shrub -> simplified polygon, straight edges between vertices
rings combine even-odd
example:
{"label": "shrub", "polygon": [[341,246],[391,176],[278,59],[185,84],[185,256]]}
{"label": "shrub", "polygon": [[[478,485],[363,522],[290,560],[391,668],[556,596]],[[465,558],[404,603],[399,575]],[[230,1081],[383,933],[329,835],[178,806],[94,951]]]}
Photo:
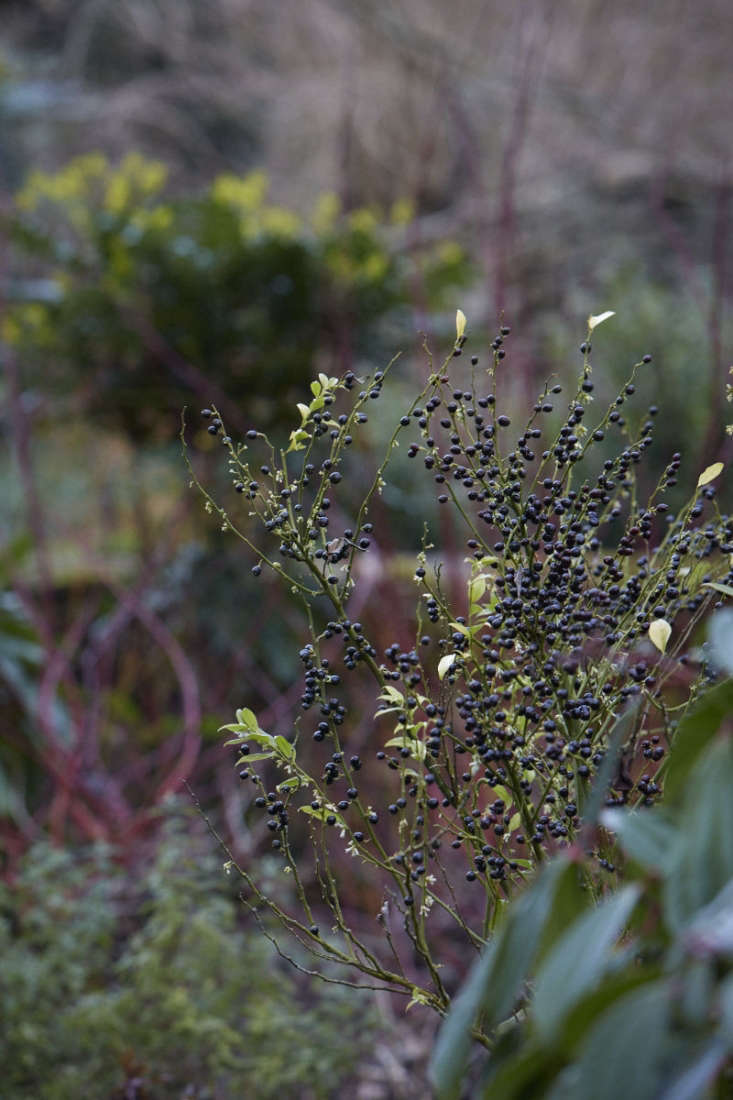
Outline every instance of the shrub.
{"label": "shrub", "polygon": [[[124,874],[107,849],[59,850],[39,841],[29,851],[14,887],[0,886],[0,943],[4,960],[0,980],[2,1093],[10,1100],[43,1096],[46,1100],[107,1099],[114,1096],[226,1098],[236,1095],[281,1096],[283,1087],[305,1097],[329,1097],[350,1075],[374,1033],[374,1016],[345,989],[320,997],[278,969],[259,934],[238,927],[239,906],[231,890],[225,890],[210,846],[192,832],[189,815],[169,811],[163,838],[151,867],[138,883]],[[308,1011],[307,1041],[302,1021]]]}
{"label": "shrub", "polygon": [[[671,753],[664,800],[652,810],[606,809],[599,819],[614,843],[614,859],[622,869],[621,884],[603,892],[595,907],[593,894],[582,888],[584,869],[594,876],[582,845],[556,857],[507,912],[501,926],[446,1020],[434,1051],[432,1067],[438,1100],[458,1097],[469,1053],[470,1030],[480,1018],[479,1031],[490,1036],[490,1051],[473,1095],[518,1100],[522,1097],[611,1098],[623,1095],[631,1100],[731,1095],[733,1044],[733,770],[733,680],[728,679],[707,693],[685,717]],[[733,673],[733,624],[729,611],[717,634],[725,633],[724,665]]]}
{"label": "shrub", "polygon": [[16,248],[11,296],[16,299],[4,320],[3,336],[21,350],[29,376],[49,395],[63,396],[100,423],[111,424],[139,439],[170,439],[181,406],[192,397],[216,394],[238,416],[238,403],[248,402],[271,425],[290,404],[288,393],[326,357],[344,363],[374,347],[376,322],[408,301],[408,283],[420,273],[435,305],[447,288],[467,279],[466,259],[459,247],[444,241],[408,252],[393,246],[403,241],[409,210],[402,203],[391,223],[365,208],[342,214],[337,197],[324,194],[309,219],[267,200],[268,181],[262,172],[217,177],[203,194],[173,196],[166,187],[166,166],[132,153],[115,168],[100,153],[77,158],[56,174],[32,173],[19,195],[11,225]]}
{"label": "shrub", "polygon": [[[270,568],[303,601],[302,718],[281,733],[264,731],[246,706],[226,729],[239,754],[240,777],[251,788],[251,810],[264,816],[281,869],[292,880],[301,906],[289,910],[258,884],[256,870],[238,866],[253,907],[266,906],[317,957],[355,967],[372,981],[444,1013],[450,1001],[450,979],[437,946],[446,932],[478,951],[489,936],[509,896],[553,851],[576,843],[593,780],[615,744],[619,763],[608,777],[609,805],[651,805],[659,795],[667,752],[680,722],[713,673],[688,649],[709,606],[730,593],[733,523],[716,508],[714,482],[722,470],[720,462],[700,473],[693,495],[678,515],[671,514],[664,495],[676,483],[683,458],[673,453],[648,501],[637,499],[636,472],[653,440],[656,406],[635,425],[627,411],[638,371],[653,370],[648,354],[632,366],[620,394],[594,418],[590,339],[609,313],[589,318],[580,376],[558,424],[551,424],[562,388],[547,382],[519,430],[501,410],[510,328],[502,326],[491,346],[486,369],[472,355],[470,371],[460,371],[467,322],[458,310],[456,344],[441,368],[430,362],[425,385],[401,418],[357,514],[349,521],[339,513],[340,486],[358,474],[349,460],[352,440],[386,390],[389,368],[361,381],[350,371],[340,379],[320,373],[283,450],[253,428],[240,443],[231,438],[216,406],[202,411],[211,435],[224,437],[232,499],[220,504],[199,484],[222,529],[240,536],[254,557],[253,575]],[[388,461],[403,431],[408,435],[408,456],[421,459],[441,504],[450,507],[467,532],[465,569],[439,560],[427,531],[413,571],[418,598],[413,622],[398,625],[399,636],[381,653],[348,607],[358,602],[366,555],[374,554],[378,538],[368,512],[386,483]],[[380,895],[377,916],[385,936],[381,948],[361,936],[340,902],[350,876],[337,857],[339,847],[357,861]],[[367,697],[363,681],[369,682],[379,747],[373,760],[351,747]],[[601,837],[594,847],[595,871],[608,874],[612,865]],[[621,438],[614,459],[595,459],[607,434]],[[323,900],[334,922],[328,934],[317,926],[314,906]],[[251,535],[250,518],[261,523],[262,540]],[[639,706],[619,721],[628,701]]]}

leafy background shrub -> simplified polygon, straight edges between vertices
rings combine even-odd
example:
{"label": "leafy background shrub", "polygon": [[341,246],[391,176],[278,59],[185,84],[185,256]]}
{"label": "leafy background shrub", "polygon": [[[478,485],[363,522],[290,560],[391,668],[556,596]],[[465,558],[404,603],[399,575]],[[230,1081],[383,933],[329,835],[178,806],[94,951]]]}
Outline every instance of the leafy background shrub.
{"label": "leafy background shrub", "polygon": [[140,1097],[229,1097],[235,1095],[280,1096],[283,1089],[314,1098],[332,1096],[370,1051],[378,1031],[374,1008],[351,990],[323,985],[323,997],[307,997],[307,1024],[296,972],[277,964],[273,950],[255,927],[242,928],[242,908],[222,871],[220,854],[192,820],[192,812],[179,806],[165,808],[161,841],[153,860],[130,892],[130,879],[109,849],[61,850],[39,842],[31,849],[10,888],[4,885],[0,899],[0,932],[4,962],[0,985],[0,1003],[4,1024],[0,1047],[4,1094],[10,1100],[42,1096],[51,1100],[83,1096],[103,1098],[133,1094]]}

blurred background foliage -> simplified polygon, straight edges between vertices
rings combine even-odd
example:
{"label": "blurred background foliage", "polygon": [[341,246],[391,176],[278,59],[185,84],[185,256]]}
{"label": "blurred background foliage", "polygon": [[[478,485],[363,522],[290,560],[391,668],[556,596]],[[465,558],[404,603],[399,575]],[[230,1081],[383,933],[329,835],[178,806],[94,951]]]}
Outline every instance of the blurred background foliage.
{"label": "blurred background foliage", "polygon": [[[256,858],[268,845],[249,815],[216,728],[245,701],[272,730],[290,730],[299,700],[292,657],[300,639],[293,607],[263,578],[254,584],[248,566],[187,491],[178,438],[183,406],[204,479],[222,486],[219,444],[205,433],[197,410],[215,401],[234,436],[255,425],[282,439],[313,374],[375,367],[403,350],[393,383],[395,414],[424,371],[423,332],[439,354],[452,338],[456,304],[468,314],[472,350],[483,357],[500,321],[512,325],[502,403],[523,411],[549,375],[574,378],[588,313],[614,309],[594,357],[595,399],[608,400],[642,353],[655,359],[639,382],[638,416],[653,402],[661,407],[648,481],[677,449],[683,452],[682,494],[707,462],[730,456],[724,393],[731,360],[733,271],[730,59],[733,30],[725,0],[652,0],[646,5],[581,0],[515,5],[442,0],[267,2],[263,0],[80,0],[14,0],[4,5],[0,58],[1,393],[0,535],[0,868],[10,884],[25,883],[22,860],[63,858],[43,847],[49,835],[72,863],[90,842],[109,845],[120,874],[139,888],[160,825],[159,805],[187,776],[239,857]],[[426,518],[444,555],[460,554],[460,537],[436,514],[431,487],[398,452],[386,490],[373,507],[377,569],[365,579],[359,615],[378,644],[409,643],[411,595],[402,554],[418,545]],[[383,410],[356,440],[348,489],[355,499],[392,428]],[[375,907],[368,886],[352,868],[354,912]],[[368,746],[372,726],[368,713],[353,735],[354,748]],[[25,944],[25,924],[11,917],[8,935]]]}

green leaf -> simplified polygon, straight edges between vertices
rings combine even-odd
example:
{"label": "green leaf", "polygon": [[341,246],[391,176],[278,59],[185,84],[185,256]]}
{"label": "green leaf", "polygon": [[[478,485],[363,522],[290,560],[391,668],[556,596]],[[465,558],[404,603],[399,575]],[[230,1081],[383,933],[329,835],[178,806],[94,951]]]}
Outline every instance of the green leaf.
{"label": "green leaf", "polygon": [[277,792],[286,793],[296,791],[303,785],[302,782],[298,776],[293,776],[278,784],[276,788]]}
{"label": "green leaf", "polygon": [[469,600],[472,605],[479,602],[486,590],[486,577],[482,574],[478,574],[472,578],[469,584]]}
{"label": "green leaf", "polygon": [[264,760],[271,760],[273,757],[273,752],[262,752],[258,753],[248,754],[237,759],[236,766],[246,765]]}
{"label": "green leaf", "polygon": [[659,618],[652,621],[649,626],[648,631],[648,635],[652,643],[661,653],[665,653],[672,630],[671,625],[664,619]]}
{"label": "green leaf", "polygon": [[[488,945],[453,1004],[440,1029],[430,1062],[430,1078],[436,1089],[437,1100],[451,1100],[458,1095],[471,1044],[470,1030],[479,1012],[483,1012],[482,1022],[485,1029],[491,1029],[510,1015],[521,993],[527,976],[535,960],[558,897],[566,885],[577,887],[577,867],[562,855],[544,867],[531,887],[521,894],[509,908],[494,940]],[[576,896],[576,902],[582,905],[584,901]]]}
{"label": "green leaf", "polygon": [[466,316],[461,309],[457,309],[456,314],[456,342],[460,342],[464,336],[467,322]]}
{"label": "green leaf", "polygon": [[720,728],[723,722],[733,714],[733,678],[706,691],[702,698],[696,702],[681,722],[675,737],[664,784],[665,798],[672,800],[678,798],[684,791],[689,781],[691,772],[696,762]]}
{"label": "green leaf", "polygon": [[253,711],[247,708],[243,708],[236,711],[235,716],[238,723],[247,730],[252,730],[256,731],[258,728],[258,723],[255,715]]}
{"label": "green leaf", "polygon": [[296,753],[295,746],[284,737],[281,735],[277,735],[274,740],[276,748],[280,755],[289,760],[294,759]]}
{"label": "green leaf", "polygon": [[527,1100],[546,1096],[546,1090],[562,1067],[562,1063],[554,1050],[525,1043],[516,1055],[507,1059],[499,1060],[484,1083],[483,1100]]}
{"label": "green leaf", "polygon": [[606,311],[598,315],[591,315],[588,319],[588,330],[591,332],[599,325],[608,319],[615,315],[615,311]]}
{"label": "green leaf", "polygon": [[701,586],[704,587],[711,588],[727,596],[733,597],[733,587],[723,583],[715,582],[706,582]]}
{"label": "green leaf", "polygon": [[336,825],[346,829],[346,825],[341,815],[333,809],[326,807],[322,807],[315,809],[310,806],[300,806],[299,812],[325,823],[328,818],[332,817],[336,819]]}
{"label": "green leaf", "polygon": [[658,981],[644,986],[620,998],[595,1022],[571,1071],[566,1075],[562,1097],[569,1100],[644,1100],[659,1096],[665,1058],[674,1041],[668,1029],[671,1001],[670,991],[666,981]]}
{"label": "green leaf", "polygon": [[391,685],[385,685],[382,689],[379,698],[386,698],[387,701],[397,703],[403,706],[404,702],[404,698],[403,694]]}
{"label": "green leaf", "polygon": [[458,658],[456,653],[450,653],[443,656],[438,663],[438,676],[440,680],[443,680],[445,676]]}
{"label": "green leaf", "polygon": [[537,975],[533,1008],[534,1025],[543,1041],[548,1041],[557,1034],[565,1017],[577,1001],[595,986],[611,962],[611,950],[619,937],[639,897],[639,887],[629,885],[577,919],[568,931],[553,947]]}
{"label": "green leaf", "polygon": [[623,746],[627,741],[637,714],[638,706],[630,706],[616,722],[612,730],[604,758],[597,772],[587,799],[584,794],[579,800],[581,816],[585,825],[592,828],[598,822],[607,792],[616,768]]}
{"label": "green leaf", "polygon": [[[733,677],[733,608],[727,608],[717,612],[712,618],[709,625],[708,634],[712,660],[716,667]],[[723,585],[712,585],[719,589],[728,588]],[[729,594],[733,596],[733,589],[729,589]]]}
{"label": "green leaf", "polygon": [[691,1064],[681,1073],[677,1070],[674,1080],[661,1096],[661,1100],[697,1100],[708,1095],[709,1086],[713,1084],[729,1054],[727,1043],[717,1035],[696,1054]]}
{"label": "green leaf", "polygon": [[697,488],[703,487],[718,477],[724,468],[724,464],[721,462],[716,462],[705,469],[698,478],[697,484]]}
{"label": "green leaf", "polygon": [[666,815],[661,808],[631,811],[614,808],[602,811],[600,820],[602,825],[615,834],[618,842],[624,853],[641,867],[653,873],[669,874],[674,867],[677,858],[675,845],[679,834],[670,816]]}
{"label": "green leaf", "polygon": [[684,800],[679,812],[684,825],[678,848],[679,857],[673,871],[665,881],[663,894],[667,924],[675,931],[682,931],[703,906],[708,906],[733,877],[733,739],[721,738],[712,744],[690,774]]}
{"label": "green leaf", "polygon": [[441,1026],[434,1044],[428,1068],[428,1075],[435,1091],[435,1100],[455,1100],[460,1094],[464,1073],[472,1045],[471,1030],[481,1005],[484,1001],[496,954],[497,946],[495,941],[486,947],[478,963],[474,966],[460,992],[453,1000],[448,1015]]}

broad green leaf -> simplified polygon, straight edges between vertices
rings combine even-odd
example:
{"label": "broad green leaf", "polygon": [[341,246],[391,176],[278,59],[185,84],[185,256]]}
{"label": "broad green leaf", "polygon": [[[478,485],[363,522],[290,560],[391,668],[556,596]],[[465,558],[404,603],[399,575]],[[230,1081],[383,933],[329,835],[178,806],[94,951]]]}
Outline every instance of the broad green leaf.
{"label": "broad green leaf", "polygon": [[631,992],[617,1000],[594,1024],[573,1067],[572,1074],[567,1074],[562,1095],[565,1100],[646,1100],[659,1096],[666,1058],[675,1041],[668,1025],[672,1000],[667,981],[658,981]]}
{"label": "broad green leaf", "polygon": [[615,315],[615,311],[606,311],[598,315],[591,315],[588,319],[588,328],[591,332],[600,324]]}
{"label": "broad green leaf", "polygon": [[684,717],[676,733],[667,771],[665,777],[665,798],[674,800],[682,794],[689,783],[692,770],[696,762],[720,728],[723,722],[733,714],[733,678],[708,689]]}
{"label": "broad green leaf", "polygon": [[714,740],[688,777],[684,800],[679,812],[685,827],[677,848],[679,855],[675,868],[665,881],[663,893],[666,920],[669,927],[678,932],[682,931],[704,906],[709,905],[733,876],[733,741],[729,737]]}
{"label": "broad green leaf", "polygon": [[273,757],[273,752],[257,752],[259,753],[248,754],[238,759],[235,766],[241,766],[265,760],[271,760]]}
{"label": "broad green leaf", "polygon": [[436,1090],[436,1100],[453,1100],[458,1096],[471,1046],[470,1030],[479,1011],[483,1012],[483,1026],[490,1029],[510,1015],[518,999],[537,952],[543,928],[553,908],[558,889],[569,874],[577,878],[576,868],[563,857],[558,857],[543,869],[531,887],[521,894],[509,908],[496,936],[485,949],[451,1008],[439,1031],[430,1061],[429,1076]]}
{"label": "broad green leaf", "polygon": [[610,964],[612,950],[630,916],[639,896],[639,887],[629,885],[577,919],[551,950],[537,975],[533,1008],[534,1025],[543,1041],[549,1041],[559,1030],[565,1017],[579,998],[592,990]]}
{"label": "broad green leaf", "polygon": [[[727,608],[717,612],[711,619],[708,632],[712,660],[716,667],[733,677],[733,608]],[[718,589],[728,586],[716,585]],[[733,595],[733,589],[729,589],[730,594]]]}
{"label": "broad green leaf", "polygon": [[665,653],[669,639],[671,635],[671,626],[666,620],[660,618],[652,621],[649,626],[648,631],[649,638],[653,644],[661,653]]}
{"label": "broad green leaf", "polygon": [[488,981],[492,970],[496,949],[496,939],[486,947],[481,957],[471,971],[459,994],[452,1000],[449,1012],[441,1026],[433,1046],[428,1069],[428,1077],[435,1091],[435,1100],[456,1100],[460,1093],[466,1066],[472,1045],[471,1030],[481,1005],[486,995]]}
{"label": "broad green leaf", "polygon": [[600,820],[602,825],[615,834],[621,848],[627,856],[647,871],[664,875],[670,873],[675,864],[677,856],[675,845],[678,838],[678,832],[670,816],[666,814],[658,807],[653,810],[637,810],[631,811],[615,808],[603,810]]}
{"label": "broad green leaf", "polygon": [[504,1059],[497,1058],[498,1064],[491,1063],[488,1077],[483,1080],[482,1100],[528,1100],[535,1097],[544,1098],[547,1094],[547,1090],[562,1067],[562,1063],[554,1050],[526,1043],[521,1045],[517,1054]]}
{"label": "broad green leaf", "polygon": [[322,388],[322,382],[313,380],[310,385],[311,391],[316,398],[321,394]]}
{"label": "broad green leaf", "polygon": [[302,403],[297,403],[297,407],[300,412],[303,423],[307,420],[310,412],[309,406]]}
{"label": "broad green leaf", "polygon": [[697,488],[703,487],[711,482],[718,477],[724,468],[723,462],[716,462],[705,469],[698,478],[697,484]]}
{"label": "broad green leaf", "polygon": [[461,309],[456,310],[456,342],[460,342],[464,336],[467,320],[465,315]]}
{"label": "broad green leaf", "polygon": [[[633,965],[625,965],[606,976],[600,985],[589,994],[580,999],[565,1019],[561,1034],[552,1042],[553,1049],[558,1049],[567,1058],[574,1058],[595,1022],[620,999],[635,990],[655,982],[664,975],[660,964],[644,965],[634,959]],[[629,962],[634,957],[630,953]],[[631,952],[636,950],[632,945]]]}
{"label": "broad green leaf", "polygon": [[445,676],[456,661],[457,655],[456,653],[450,653],[443,656],[438,663],[438,675],[440,680],[443,680]]}
{"label": "broad green leaf", "polygon": [[729,1048],[733,1048],[733,972],[721,983],[719,990],[719,1000],[721,1016],[721,1031],[725,1035]]}
{"label": "broad green leaf", "polygon": [[715,1036],[695,1054],[691,1064],[681,1073],[677,1070],[671,1083],[661,1096],[661,1100],[695,1100],[710,1095],[708,1090],[715,1080],[720,1070],[728,1058],[730,1051],[725,1041],[719,1036]]}

